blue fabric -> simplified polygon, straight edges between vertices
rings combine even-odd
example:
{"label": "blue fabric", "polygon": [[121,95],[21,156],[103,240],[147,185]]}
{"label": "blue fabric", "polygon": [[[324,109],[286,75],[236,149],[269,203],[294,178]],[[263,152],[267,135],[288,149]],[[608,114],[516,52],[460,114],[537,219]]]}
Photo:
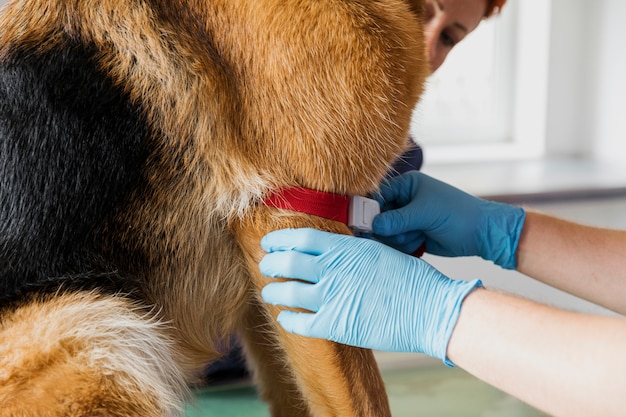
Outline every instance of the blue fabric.
{"label": "blue fabric", "polygon": [[388,177],[392,177],[414,170],[420,170],[423,163],[423,149],[411,139],[409,139],[409,149],[394,162],[388,173]]}

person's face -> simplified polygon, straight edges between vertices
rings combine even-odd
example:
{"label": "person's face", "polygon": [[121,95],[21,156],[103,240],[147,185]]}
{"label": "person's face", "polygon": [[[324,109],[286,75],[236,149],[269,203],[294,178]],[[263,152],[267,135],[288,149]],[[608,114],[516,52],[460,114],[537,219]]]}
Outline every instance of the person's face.
{"label": "person's face", "polygon": [[434,72],[441,66],[451,49],[476,28],[481,21],[486,10],[487,0],[426,0],[426,21],[425,28],[427,56],[429,60],[431,72]]}

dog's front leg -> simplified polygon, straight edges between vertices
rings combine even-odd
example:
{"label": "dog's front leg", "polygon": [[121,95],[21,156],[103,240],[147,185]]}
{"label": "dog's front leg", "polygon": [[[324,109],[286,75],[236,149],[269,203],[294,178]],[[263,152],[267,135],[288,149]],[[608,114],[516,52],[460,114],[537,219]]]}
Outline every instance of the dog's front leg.
{"label": "dog's front leg", "polygon": [[272,417],[312,417],[306,400],[292,370],[291,361],[282,345],[282,335],[276,332],[276,326],[265,305],[258,300],[255,294],[249,302],[239,331],[245,351],[248,365],[253,371],[254,377],[260,396],[269,403]]}
{"label": "dog's front leg", "polygon": [[[263,303],[260,297],[260,291],[269,281],[259,273],[258,264],[264,254],[260,246],[260,238],[269,231],[287,227],[314,227],[334,232],[347,233],[349,229],[338,223],[300,214],[289,214],[265,207],[259,207],[252,213],[233,225],[233,230],[245,255],[256,292],[252,301],[242,333],[247,350],[258,370],[257,376],[262,387],[261,391],[269,402],[274,416],[378,416],[389,416],[390,412],[384,385],[372,352],[368,350],[355,348],[319,339],[307,338],[291,334],[278,325],[275,319],[281,309]],[[295,387],[298,392],[276,392],[282,389],[290,390]]]}

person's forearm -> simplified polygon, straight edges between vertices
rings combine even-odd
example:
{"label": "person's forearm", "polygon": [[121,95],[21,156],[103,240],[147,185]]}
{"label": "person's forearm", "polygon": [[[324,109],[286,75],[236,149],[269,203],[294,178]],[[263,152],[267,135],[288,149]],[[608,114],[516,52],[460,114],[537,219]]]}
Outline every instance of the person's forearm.
{"label": "person's forearm", "polygon": [[514,297],[482,289],[472,292],[464,301],[461,313],[448,347],[448,358],[458,366],[488,383],[551,415],[569,417],[622,416],[626,407],[626,397],[623,392],[626,387],[626,319],[597,316],[588,316],[559,310]]}
{"label": "person's forearm", "polygon": [[620,313],[626,314],[626,232],[589,227],[528,211],[517,250],[517,270],[547,284]]}

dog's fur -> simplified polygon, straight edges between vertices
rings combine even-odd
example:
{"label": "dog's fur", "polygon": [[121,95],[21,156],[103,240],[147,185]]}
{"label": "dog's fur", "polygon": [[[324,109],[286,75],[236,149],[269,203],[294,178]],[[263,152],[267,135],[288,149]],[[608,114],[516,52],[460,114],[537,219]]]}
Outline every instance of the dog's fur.
{"label": "dog's fur", "polygon": [[0,416],[179,416],[189,382],[224,350],[225,336],[235,332],[241,337],[261,393],[275,416],[385,416],[390,412],[372,352],[288,334],[274,322],[279,309],[262,304],[258,292],[267,282],[258,271],[261,236],[274,229],[305,226],[349,234],[346,226],[331,221],[263,206],[263,195],[286,185],[352,195],[373,192],[393,160],[403,151],[412,109],[421,91],[428,65],[423,56],[420,0],[11,0],[0,14]]}

